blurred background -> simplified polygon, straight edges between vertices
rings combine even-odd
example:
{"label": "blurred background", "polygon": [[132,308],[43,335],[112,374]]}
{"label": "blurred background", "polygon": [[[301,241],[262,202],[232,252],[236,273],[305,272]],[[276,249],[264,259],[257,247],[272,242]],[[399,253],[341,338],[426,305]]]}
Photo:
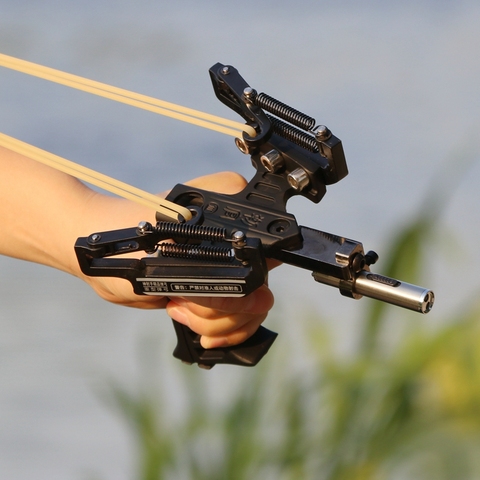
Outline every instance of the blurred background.
{"label": "blurred background", "polygon": [[[480,360],[476,351],[477,329],[479,201],[480,5],[475,0],[379,2],[285,0],[232,2],[85,0],[81,2],[0,0],[0,52],[221,116],[237,119],[213,94],[207,70],[217,62],[234,65],[250,85],[316,118],[343,140],[350,175],[332,187],[319,205],[309,204],[304,198],[291,200],[289,208],[301,224],[358,240],[381,255],[375,271],[433,288],[438,301],[428,317],[382,308],[372,300],[350,301],[331,288],[315,283],[308,272],[283,266],[272,273],[270,282],[278,300],[266,324],[281,335],[259,367],[251,370],[219,366],[208,372],[179,364],[171,355],[176,336],[165,312],[141,312],[106,304],[77,279],[41,266],[0,257],[0,477],[13,479],[308,478],[479,478],[478,452],[480,433]],[[163,191],[190,178],[222,170],[235,170],[249,179],[254,173],[248,158],[238,152],[231,138],[1,68],[0,73],[0,131],[151,192]]]}

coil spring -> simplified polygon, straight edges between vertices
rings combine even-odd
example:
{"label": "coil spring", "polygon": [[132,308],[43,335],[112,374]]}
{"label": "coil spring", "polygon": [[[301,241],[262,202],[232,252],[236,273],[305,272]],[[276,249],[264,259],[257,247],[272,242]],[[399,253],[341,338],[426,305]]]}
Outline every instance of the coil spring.
{"label": "coil spring", "polygon": [[279,135],[304,148],[314,153],[318,153],[318,148],[317,143],[314,136],[311,135],[270,115],[266,114],[273,126],[273,131]]}
{"label": "coil spring", "polygon": [[310,131],[314,129],[316,123],[315,119],[285,104],[262,92],[255,95],[254,94],[253,101],[256,105],[273,114],[304,130]]}
{"label": "coil spring", "polygon": [[214,262],[231,263],[235,259],[231,249],[224,247],[204,246],[185,244],[159,243],[158,247],[158,251],[163,257],[178,258],[197,260],[205,260]]}
{"label": "coil spring", "polygon": [[206,226],[202,225],[181,224],[170,222],[158,222],[155,229],[156,233],[160,234],[166,238],[181,238],[194,240],[217,241],[223,241],[226,237],[226,229],[219,227]]}

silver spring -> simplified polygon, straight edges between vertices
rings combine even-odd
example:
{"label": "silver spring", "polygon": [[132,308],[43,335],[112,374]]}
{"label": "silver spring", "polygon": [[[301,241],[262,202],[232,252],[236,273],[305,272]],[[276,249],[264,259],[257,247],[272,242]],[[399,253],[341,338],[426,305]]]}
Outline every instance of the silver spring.
{"label": "silver spring", "polygon": [[226,247],[221,247],[184,244],[160,243],[157,251],[164,257],[189,259],[192,260],[205,260],[215,262],[230,263],[234,260],[234,255],[231,249]]}
{"label": "silver spring", "polygon": [[270,115],[266,114],[269,119],[272,123],[274,132],[292,142],[314,153],[318,153],[318,148],[316,140],[314,136],[282,121]]}
{"label": "silver spring", "polygon": [[217,242],[225,240],[226,236],[226,229],[218,227],[199,225],[194,225],[186,223],[181,224],[170,222],[158,222],[155,228],[155,233],[160,234],[166,238],[180,238],[192,240],[200,240]]}
{"label": "silver spring", "polygon": [[289,106],[262,92],[255,95],[253,99],[254,104],[288,122],[307,131],[314,130],[316,122],[315,119]]}

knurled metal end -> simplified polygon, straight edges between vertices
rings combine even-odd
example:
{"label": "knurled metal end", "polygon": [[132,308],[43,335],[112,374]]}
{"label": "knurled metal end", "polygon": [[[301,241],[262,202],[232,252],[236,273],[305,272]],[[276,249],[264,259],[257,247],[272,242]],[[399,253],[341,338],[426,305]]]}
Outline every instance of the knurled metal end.
{"label": "knurled metal end", "polygon": [[138,223],[137,230],[138,234],[146,234],[152,231],[152,224],[146,221],[142,221]]}
{"label": "knurled metal end", "polygon": [[320,141],[324,141],[330,138],[331,137],[331,133],[329,129],[324,125],[320,125],[317,130],[316,134],[315,134],[317,139]]}
{"label": "knurled metal end", "polygon": [[244,154],[249,154],[249,148],[247,144],[241,139],[239,138],[235,138],[235,143],[238,149]]}
{"label": "knurled metal end", "polygon": [[297,168],[297,169],[290,173],[287,177],[288,182],[292,188],[298,191],[302,191],[309,185],[310,181],[307,172],[301,168]]}
{"label": "knurled metal end", "polygon": [[224,66],[221,70],[221,73],[224,75],[228,75],[230,72],[230,68],[228,66]]}
{"label": "knurled metal end", "polygon": [[260,161],[267,171],[271,173],[274,173],[280,169],[283,165],[283,159],[277,150],[273,149],[268,152],[264,154],[260,157]]}

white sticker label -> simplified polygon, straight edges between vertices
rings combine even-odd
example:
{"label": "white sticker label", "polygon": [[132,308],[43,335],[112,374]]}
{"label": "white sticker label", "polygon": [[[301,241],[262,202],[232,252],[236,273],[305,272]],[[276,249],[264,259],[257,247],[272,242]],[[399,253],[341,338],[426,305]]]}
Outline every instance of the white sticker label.
{"label": "white sticker label", "polygon": [[245,281],[240,280],[223,280],[209,279],[192,281],[191,279],[168,279],[136,278],[137,282],[141,283],[143,291],[146,295],[153,295],[212,296],[244,296],[244,287]]}

